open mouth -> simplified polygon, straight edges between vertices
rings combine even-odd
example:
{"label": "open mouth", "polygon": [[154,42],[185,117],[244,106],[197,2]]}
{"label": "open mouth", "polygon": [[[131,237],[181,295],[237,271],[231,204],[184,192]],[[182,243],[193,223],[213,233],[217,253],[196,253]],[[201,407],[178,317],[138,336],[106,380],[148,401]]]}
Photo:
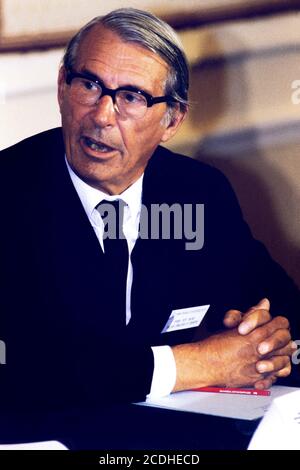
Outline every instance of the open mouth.
{"label": "open mouth", "polygon": [[116,149],[99,141],[96,141],[89,137],[85,136],[81,138],[85,146],[96,152],[105,153],[116,151]]}

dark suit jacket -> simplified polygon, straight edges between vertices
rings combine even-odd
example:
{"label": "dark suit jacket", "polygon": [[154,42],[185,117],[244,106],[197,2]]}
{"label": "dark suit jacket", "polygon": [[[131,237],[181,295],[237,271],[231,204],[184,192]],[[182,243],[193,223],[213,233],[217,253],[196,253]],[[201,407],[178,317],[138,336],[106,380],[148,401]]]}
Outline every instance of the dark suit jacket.
{"label": "dark suit jacket", "polygon": [[243,219],[236,199],[227,181],[221,173],[211,167],[181,156],[159,147],[150,160],[145,172],[143,187],[143,204],[205,204],[205,246],[199,251],[185,251],[185,240],[137,240],[133,253],[132,319],[126,328],[124,315],[116,305],[117,294],[97,239],[70,179],[64,160],[64,146],[60,129],[54,129],[28,139],[2,152],[0,157],[1,259],[0,338],[6,342],[7,364],[0,366],[1,406],[49,408],[95,405],[105,399],[130,401],[143,399],[149,391],[153,369],[153,359],[150,346],[192,341],[194,329],[160,334],[173,309],[207,304],[211,305],[205,321],[205,330],[216,331],[222,327],[222,317],[228,308],[246,309],[264,297],[270,297],[273,315],[284,314],[290,317],[296,335],[297,330],[299,298],[297,289],[279,266],[271,260],[264,247],[253,238]]}

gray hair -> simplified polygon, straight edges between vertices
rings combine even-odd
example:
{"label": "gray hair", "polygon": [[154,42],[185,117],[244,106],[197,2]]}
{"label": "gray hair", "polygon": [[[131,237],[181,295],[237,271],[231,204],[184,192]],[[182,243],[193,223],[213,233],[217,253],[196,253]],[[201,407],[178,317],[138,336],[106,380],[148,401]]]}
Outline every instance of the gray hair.
{"label": "gray hair", "polygon": [[[121,8],[111,12],[104,16],[99,16],[93,19],[77,32],[75,36],[71,39],[66,48],[63,59],[63,64],[66,70],[72,70],[76,61],[77,53],[82,40],[91,29],[96,25],[104,26],[113,31],[122,39],[126,42],[133,42],[159,55],[169,66],[169,71],[165,87],[165,93],[170,95],[179,103],[181,112],[187,111],[188,102],[189,74],[187,59],[180,41],[177,35],[171,26],[152,14],[148,12],[132,8]],[[169,106],[174,108],[174,103],[170,103]]]}

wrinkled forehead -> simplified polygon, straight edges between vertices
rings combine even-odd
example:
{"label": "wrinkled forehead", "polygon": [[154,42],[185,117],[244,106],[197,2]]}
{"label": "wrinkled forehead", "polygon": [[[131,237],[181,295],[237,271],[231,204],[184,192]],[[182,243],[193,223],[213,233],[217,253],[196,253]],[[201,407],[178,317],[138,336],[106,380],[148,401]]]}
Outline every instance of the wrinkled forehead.
{"label": "wrinkled forehead", "polygon": [[135,42],[129,42],[119,36],[116,32],[101,25],[95,25],[82,39],[79,45],[74,66],[76,70],[80,71],[86,69],[103,74],[115,74],[116,78],[123,74],[133,76],[142,77],[165,83],[169,70],[169,66],[161,56],[153,51]]}
{"label": "wrinkled forehead", "polygon": [[129,40],[121,36],[118,32],[100,24],[95,24],[90,30],[85,33],[81,39],[76,52],[76,62],[81,59],[82,54],[86,55],[96,49],[101,53],[101,49],[111,48],[112,45],[120,49],[128,47],[135,49],[146,56],[151,56],[165,68],[169,69],[169,65],[163,57],[153,49],[144,44],[140,43],[137,41]]}

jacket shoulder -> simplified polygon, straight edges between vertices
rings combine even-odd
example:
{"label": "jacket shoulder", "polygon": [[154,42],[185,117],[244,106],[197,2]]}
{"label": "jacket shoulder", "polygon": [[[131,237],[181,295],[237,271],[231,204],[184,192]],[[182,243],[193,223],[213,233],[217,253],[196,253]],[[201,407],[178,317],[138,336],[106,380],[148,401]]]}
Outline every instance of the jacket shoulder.
{"label": "jacket shoulder", "polygon": [[28,138],[0,152],[0,186],[2,193],[7,194],[14,195],[27,193],[31,188],[45,180],[57,162],[63,158],[64,152],[64,146],[61,128],[56,128],[38,134]]}
{"label": "jacket shoulder", "polygon": [[36,163],[36,160],[40,160],[46,157],[54,150],[63,149],[63,140],[61,128],[54,128],[27,138],[19,142],[12,146],[5,149],[0,152],[0,166],[3,170],[6,167],[11,167],[17,164],[19,168],[29,166],[31,162]]}
{"label": "jacket shoulder", "polygon": [[160,178],[169,186],[176,187],[178,191],[189,194],[194,191],[207,194],[212,193],[219,190],[232,191],[231,186],[226,177],[220,170],[208,164],[184,155],[173,152],[163,147],[159,146],[154,156],[153,167],[153,174],[158,172],[158,167],[159,169]]}

